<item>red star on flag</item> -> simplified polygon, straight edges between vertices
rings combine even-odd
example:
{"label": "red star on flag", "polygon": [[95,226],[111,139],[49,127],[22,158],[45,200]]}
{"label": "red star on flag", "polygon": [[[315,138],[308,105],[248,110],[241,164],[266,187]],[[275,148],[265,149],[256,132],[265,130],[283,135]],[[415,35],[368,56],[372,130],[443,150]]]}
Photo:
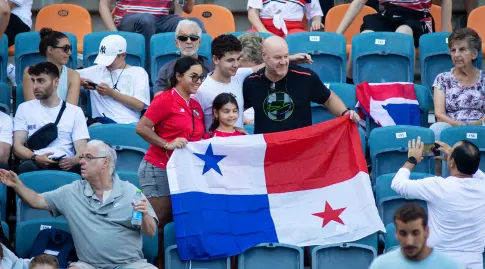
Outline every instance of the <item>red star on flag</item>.
{"label": "red star on flag", "polygon": [[323,218],[323,221],[322,228],[326,226],[330,221],[334,221],[344,225],[344,223],[339,216],[346,208],[335,209],[335,210],[330,206],[328,202],[326,202],[325,206],[325,210],[326,211],[317,213],[311,214],[318,217]]}

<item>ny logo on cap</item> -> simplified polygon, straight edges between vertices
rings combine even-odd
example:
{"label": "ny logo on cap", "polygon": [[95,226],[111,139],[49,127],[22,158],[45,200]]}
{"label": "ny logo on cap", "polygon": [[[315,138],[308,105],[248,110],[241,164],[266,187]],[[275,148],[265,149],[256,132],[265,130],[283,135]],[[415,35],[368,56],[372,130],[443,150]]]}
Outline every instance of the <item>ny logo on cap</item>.
{"label": "ny logo on cap", "polygon": [[106,52],[106,47],[105,46],[101,46],[100,51],[100,53],[105,54]]}

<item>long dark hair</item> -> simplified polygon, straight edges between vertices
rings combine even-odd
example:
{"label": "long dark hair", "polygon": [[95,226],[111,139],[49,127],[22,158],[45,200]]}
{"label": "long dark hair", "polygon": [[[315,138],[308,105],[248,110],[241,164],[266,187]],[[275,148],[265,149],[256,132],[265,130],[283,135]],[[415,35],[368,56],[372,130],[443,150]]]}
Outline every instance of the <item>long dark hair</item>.
{"label": "long dark hair", "polygon": [[61,32],[55,31],[50,28],[42,28],[40,31],[40,38],[41,40],[39,44],[39,49],[40,55],[45,57],[46,55],[47,49],[50,45],[50,47],[54,47],[58,46],[59,42],[59,40],[64,38],[68,38],[67,35]]}
{"label": "long dark hair", "polygon": [[192,66],[197,65],[203,66],[202,65],[198,60],[193,58],[194,57],[186,56],[180,58],[176,61],[172,75],[169,77],[167,86],[166,90],[168,90],[175,87],[177,83],[177,74],[182,75],[189,70]]}
{"label": "long dark hair", "polygon": [[216,112],[214,111],[219,111],[225,105],[229,103],[231,103],[235,105],[238,110],[239,110],[238,104],[236,99],[234,95],[230,93],[222,93],[218,95],[217,95],[213,102],[212,106],[213,112],[212,112],[214,117],[211,125],[208,132],[212,132],[216,130],[219,126],[219,121],[216,117]]}

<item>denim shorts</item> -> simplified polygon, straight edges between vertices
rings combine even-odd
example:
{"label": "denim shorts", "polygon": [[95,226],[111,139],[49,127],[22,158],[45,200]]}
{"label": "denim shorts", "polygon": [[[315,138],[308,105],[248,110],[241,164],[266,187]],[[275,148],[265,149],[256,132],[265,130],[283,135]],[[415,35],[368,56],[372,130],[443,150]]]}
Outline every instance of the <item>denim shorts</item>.
{"label": "denim shorts", "polygon": [[170,192],[167,173],[166,170],[155,166],[143,159],[140,164],[138,172],[139,180],[140,185],[144,194],[147,198],[151,198],[160,197],[170,196]]}

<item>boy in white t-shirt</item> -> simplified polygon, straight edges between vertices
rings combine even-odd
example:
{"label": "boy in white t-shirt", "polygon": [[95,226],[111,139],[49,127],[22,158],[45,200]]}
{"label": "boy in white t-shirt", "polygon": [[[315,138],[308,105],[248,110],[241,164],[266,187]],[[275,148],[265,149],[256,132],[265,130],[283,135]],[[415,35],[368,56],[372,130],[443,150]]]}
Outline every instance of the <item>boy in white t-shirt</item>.
{"label": "boy in white t-shirt", "polygon": [[12,118],[8,115],[2,112],[0,112],[0,168],[7,169],[8,169],[8,161],[10,156],[12,143],[12,139],[13,125]]}
{"label": "boy in white t-shirt", "polygon": [[125,60],[127,44],[126,40],[120,35],[109,35],[102,40],[100,46],[98,55],[95,61],[97,65],[76,71],[80,72],[81,82],[81,86],[91,90],[90,94],[93,119],[88,121],[88,124],[99,123],[103,124],[110,123],[118,123],[122,124],[135,123],[139,121],[143,109],[147,108],[150,103],[149,80],[147,72],[141,67],[128,65]]}
{"label": "boy in white t-shirt", "polygon": [[[29,67],[28,71],[32,81],[35,100],[28,101],[19,105],[14,120],[14,154],[22,161],[17,172],[22,173],[40,170],[61,170],[80,173],[79,156],[86,146],[89,135],[83,112],[79,107],[63,102],[58,96],[56,91],[59,79],[59,70],[56,65],[48,62],[44,62],[33,66]],[[59,115],[65,103],[65,108],[57,125],[58,130],[56,139],[44,148],[35,150],[30,149],[25,145],[29,138],[41,128],[49,123],[54,123]]]}
{"label": "boy in white t-shirt", "polygon": [[31,11],[33,0],[0,0],[0,40],[4,33],[8,36],[8,46],[13,45],[17,34],[30,31],[32,26],[32,15]]}

